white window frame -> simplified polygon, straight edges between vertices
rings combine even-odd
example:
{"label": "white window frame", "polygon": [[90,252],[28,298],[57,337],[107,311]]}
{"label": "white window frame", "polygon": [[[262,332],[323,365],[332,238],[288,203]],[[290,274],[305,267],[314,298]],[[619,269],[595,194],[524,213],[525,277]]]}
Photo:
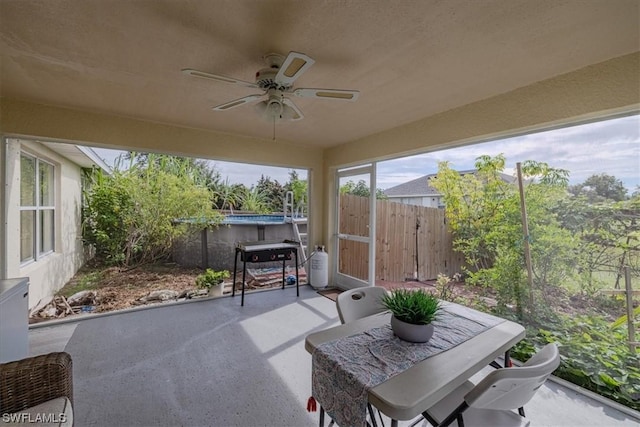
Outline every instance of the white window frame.
{"label": "white window frame", "polygon": [[[35,205],[23,205],[20,199],[20,213],[25,212],[34,212],[35,216],[34,227],[34,236],[32,240],[32,257],[22,259],[22,226],[20,229],[20,262],[22,266],[35,262],[55,252],[56,246],[56,192],[56,166],[52,162],[45,160],[34,154],[23,151],[20,152],[20,163],[23,156],[34,160],[35,164]],[[41,164],[45,164],[52,168],[50,188],[51,194],[49,199],[54,203],[50,205],[45,205],[41,203],[41,185],[40,172]],[[50,222],[51,224],[50,234],[51,242],[51,248],[46,250],[42,250],[42,239],[43,233],[42,212],[53,212],[53,217]],[[21,184],[23,178],[21,175]]]}
{"label": "white window frame", "polygon": [[[335,193],[336,198],[335,211],[335,224],[334,235],[336,236],[333,253],[333,262],[334,266],[333,271],[337,287],[344,289],[351,289],[356,287],[369,286],[375,286],[376,226],[376,191],[377,187],[376,180],[376,162],[364,165],[342,169],[335,170]],[[368,236],[362,236],[342,234],[340,228],[340,179],[360,175],[368,175],[370,195],[369,200],[369,217]],[[367,244],[369,261],[368,267],[368,277],[366,281],[361,279],[349,276],[339,271],[339,254],[340,240],[352,240]]]}

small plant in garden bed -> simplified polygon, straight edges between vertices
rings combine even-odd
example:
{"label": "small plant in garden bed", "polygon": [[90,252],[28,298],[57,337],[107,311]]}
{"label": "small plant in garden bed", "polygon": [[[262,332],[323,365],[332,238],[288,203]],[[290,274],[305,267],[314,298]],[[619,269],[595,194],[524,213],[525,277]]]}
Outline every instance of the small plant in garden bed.
{"label": "small plant in garden bed", "polygon": [[454,289],[455,281],[447,275],[439,273],[437,276],[437,278],[435,286],[439,294],[440,299],[454,302],[456,298]]}
{"label": "small plant in garden bed", "polygon": [[427,292],[422,289],[415,290],[401,289],[397,289],[386,295],[381,300],[382,305],[389,310],[397,319],[410,324],[429,324],[435,319],[440,308],[440,302],[438,298]]}
{"label": "small plant in garden bed", "polygon": [[537,348],[554,341],[559,344],[562,357],[562,362],[555,375],[620,403],[636,410],[640,410],[640,352],[632,354],[627,344],[627,329],[618,322],[610,323],[600,316],[577,316],[573,317],[561,316],[559,325],[554,325],[555,331],[539,328],[527,331],[527,338],[516,345],[512,352],[513,357],[523,361],[528,359]]}
{"label": "small plant in garden bed", "polygon": [[196,279],[196,286],[208,290],[215,285],[221,284],[225,279],[230,277],[230,273],[226,270],[217,271],[210,269],[206,269],[204,273],[197,276]]}

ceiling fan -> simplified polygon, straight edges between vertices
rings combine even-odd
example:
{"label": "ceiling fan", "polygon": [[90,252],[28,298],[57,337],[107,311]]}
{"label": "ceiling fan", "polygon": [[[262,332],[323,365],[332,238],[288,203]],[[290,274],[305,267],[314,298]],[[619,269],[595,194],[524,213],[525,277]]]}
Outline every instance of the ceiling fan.
{"label": "ceiling fan", "polygon": [[292,51],[286,56],[272,53],[264,56],[267,67],[257,71],[254,83],[216,74],[190,69],[182,69],[183,73],[189,75],[261,90],[263,93],[250,95],[221,104],[212,108],[215,111],[225,111],[256,102],[256,108],[268,121],[296,121],[305,117],[302,112],[288,96],[293,96],[345,101],[355,101],[359,95],[359,91],[353,90],[302,88],[293,88],[294,82],[315,63],[313,59],[302,53]]}

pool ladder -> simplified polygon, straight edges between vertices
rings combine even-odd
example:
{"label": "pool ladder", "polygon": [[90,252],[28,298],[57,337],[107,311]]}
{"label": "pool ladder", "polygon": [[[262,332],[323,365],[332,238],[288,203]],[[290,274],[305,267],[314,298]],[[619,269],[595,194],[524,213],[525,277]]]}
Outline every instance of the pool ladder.
{"label": "pool ladder", "polygon": [[[294,200],[294,196],[292,191],[286,192],[283,209],[284,217],[285,221],[290,221],[293,227],[294,237],[296,241],[300,242],[300,246],[302,258],[301,257],[302,262],[306,262],[306,248],[308,243],[307,223],[307,219],[304,215],[303,203],[300,203],[296,208]],[[301,227],[304,229],[301,231]]]}

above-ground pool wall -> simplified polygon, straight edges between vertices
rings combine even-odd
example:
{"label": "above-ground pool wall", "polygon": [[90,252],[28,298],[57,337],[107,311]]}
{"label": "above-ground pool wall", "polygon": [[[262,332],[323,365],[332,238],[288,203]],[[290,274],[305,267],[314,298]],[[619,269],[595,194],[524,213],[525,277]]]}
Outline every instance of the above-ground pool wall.
{"label": "above-ground pool wall", "polygon": [[[271,240],[282,241],[286,239],[294,240],[293,226],[289,223],[261,225],[254,224],[230,225],[221,225],[216,228],[209,229],[206,234],[207,249],[205,265],[203,254],[203,232],[195,232],[175,243],[173,249],[173,260],[181,266],[209,268],[216,270],[226,270],[233,271],[235,251],[236,244],[240,242],[246,242],[262,240]],[[248,268],[256,268],[279,267],[283,265],[279,262],[273,263],[247,263]],[[240,272],[242,265],[238,256],[238,266]],[[295,266],[293,262],[287,262],[287,265]],[[303,261],[299,253],[299,264]]]}

